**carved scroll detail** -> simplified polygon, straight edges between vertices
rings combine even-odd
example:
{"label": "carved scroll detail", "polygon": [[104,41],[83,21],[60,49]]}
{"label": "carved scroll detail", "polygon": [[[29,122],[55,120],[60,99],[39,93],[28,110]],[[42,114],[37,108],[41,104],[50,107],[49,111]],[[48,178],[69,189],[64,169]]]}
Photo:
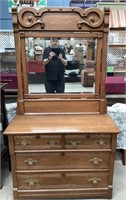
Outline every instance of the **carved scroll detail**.
{"label": "carved scroll detail", "polygon": [[79,20],[77,24],[78,28],[81,29],[83,28],[81,27],[85,24],[92,28],[98,28],[103,22],[103,15],[102,11],[98,10],[100,9],[92,8],[88,8],[90,9],[84,10],[83,14],[82,19]]}
{"label": "carved scroll detail", "polygon": [[[97,8],[89,8],[85,10],[78,8],[72,9],[74,8],[69,8],[65,9],[61,8],[41,8],[38,10],[37,10],[33,8],[29,8],[25,9],[21,9],[19,12],[18,17],[19,22],[21,26],[26,28],[30,28],[36,25],[40,24],[42,30],[43,28],[44,30],[45,24],[42,18],[45,13],[47,15],[51,13],[52,15],[55,13],[59,13],[60,16],[61,14],[61,13],[65,15],[66,14],[69,18],[69,13],[74,16],[77,14],[81,17],[80,18],[77,23],[77,25],[78,29],[82,29],[83,25],[86,25],[92,28],[97,28],[101,26],[99,25],[102,25],[104,18],[103,12]],[[56,20],[58,20],[57,18]]]}
{"label": "carved scroll detail", "polygon": [[28,10],[23,10],[23,8],[20,12],[20,15],[19,20],[18,18],[20,24],[24,27],[26,28],[30,28],[38,24],[40,24],[42,30],[44,28],[45,24],[42,19],[41,16],[42,14],[37,11],[37,10],[29,8]]}

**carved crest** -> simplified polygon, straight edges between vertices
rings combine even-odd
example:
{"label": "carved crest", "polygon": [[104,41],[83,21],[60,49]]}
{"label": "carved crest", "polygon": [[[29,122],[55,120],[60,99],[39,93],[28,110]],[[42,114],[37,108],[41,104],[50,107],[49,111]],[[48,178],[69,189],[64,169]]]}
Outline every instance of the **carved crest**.
{"label": "carved crest", "polygon": [[[16,25],[22,28],[30,29],[57,30],[77,30],[83,29],[86,30],[93,29],[102,28],[104,27],[105,19],[104,12],[97,8],[90,8],[83,10],[85,9],[77,8],[49,8],[45,7],[41,8],[38,10],[32,7],[25,7],[21,9],[18,12],[16,7],[12,9],[12,13],[14,14],[19,13],[15,16],[16,17],[17,15],[17,20],[13,19],[13,23],[19,23]],[[62,27],[61,24],[61,20],[62,22]]]}

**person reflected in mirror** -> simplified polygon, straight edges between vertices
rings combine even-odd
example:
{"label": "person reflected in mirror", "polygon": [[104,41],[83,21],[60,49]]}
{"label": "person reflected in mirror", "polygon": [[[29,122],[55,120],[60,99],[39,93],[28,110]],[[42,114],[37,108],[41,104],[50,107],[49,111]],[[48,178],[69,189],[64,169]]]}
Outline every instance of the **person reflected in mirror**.
{"label": "person reflected in mirror", "polygon": [[45,66],[45,88],[47,93],[64,93],[65,88],[65,84],[64,77],[65,66],[67,66],[67,61],[64,50],[60,47],[59,42],[57,38],[51,38],[50,41],[50,46],[45,48],[43,54],[43,63]]}

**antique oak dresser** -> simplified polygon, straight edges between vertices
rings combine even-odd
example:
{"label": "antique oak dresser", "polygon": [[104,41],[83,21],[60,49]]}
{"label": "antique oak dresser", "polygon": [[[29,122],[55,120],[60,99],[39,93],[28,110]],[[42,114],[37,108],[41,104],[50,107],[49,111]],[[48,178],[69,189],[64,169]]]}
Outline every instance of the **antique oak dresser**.
{"label": "antique oak dresser", "polygon": [[[9,148],[11,159],[13,183],[13,194],[14,200],[23,200],[28,199],[32,200],[43,199],[57,199],[100,198],[112,199],[113,181],[114,159],[116,149],[116,138],[119,130],[106,112],[105,84],[106,68],[106,59],[107,41],[109,22],[109,9],[106,8],[102,11],[97,8],[90,8],[84,10],[80,8],[66,8],[46,7],[38,9],[30,7],[23,7],[20,9],[12,8],[17,70],[18,82],[18,107],[16,116],[4,132],[8,137],[9,141]],[[61,41],[89,42],[93,41],[95,45],[94,49],[94,57],[91,59],[96,61],[94,80],[94,91],[85,92],[86,88],[82,88],[83,90],[79,92],[79,86],[75,93],[71,91],[75,88],[75,82],[71,83],[72,87],[69,92],[61,94],[48,94],[38,90],[39,85],[29,83],[29,78],[28,65],[29,59],[35,60],[29,53],[36,42],[47,45],[49,37],[57,37]],[[80,70],[84,67],[84,63],[81,63]],[[38,59],[38,63],[43,62]],[[65,83],[66,87],[70,84]]]}

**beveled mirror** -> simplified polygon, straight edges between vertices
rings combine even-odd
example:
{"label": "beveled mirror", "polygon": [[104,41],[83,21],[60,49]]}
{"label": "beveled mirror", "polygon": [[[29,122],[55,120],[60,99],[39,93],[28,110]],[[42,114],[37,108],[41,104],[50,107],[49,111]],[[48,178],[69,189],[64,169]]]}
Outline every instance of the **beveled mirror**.
{"label": "beveled mirror", "polygon": [[[64,93],[69,93],[73,94],[80,93],[89,93],[94,94],[95,92],[95,86],[96,80],[95,78],[96,70],[97,44],[97,38],[59,38],[58,40],[60,48],[64,48],[65,54],[67,61],[67,66],[64,66],[65,89]],[[26,66],[27,74],[27,75],[24,81],[28,82],[28,94],[46,94],[45,85],[45,66],[43,63],[43,53],[45,48],[49,46],[50,46],[50,40],[49,38],[37,37],[26,37],[24,38],[25,42],[25,50],[22,45],[21,48],[22,54],[25,59],[26,56],[26,64],[24,61],[24,69]],[[87,67],[87,63],[89,63],[88,69]],[[25,52],[25,56],[24,54],[23,52]],[[24,76],[25,78],[25,73]]]}

